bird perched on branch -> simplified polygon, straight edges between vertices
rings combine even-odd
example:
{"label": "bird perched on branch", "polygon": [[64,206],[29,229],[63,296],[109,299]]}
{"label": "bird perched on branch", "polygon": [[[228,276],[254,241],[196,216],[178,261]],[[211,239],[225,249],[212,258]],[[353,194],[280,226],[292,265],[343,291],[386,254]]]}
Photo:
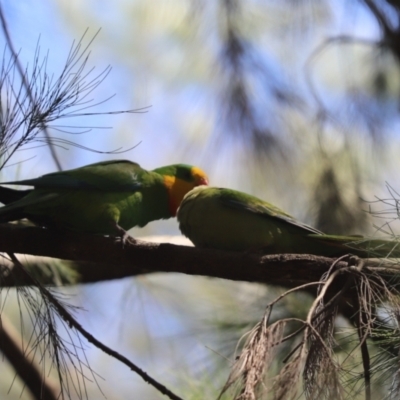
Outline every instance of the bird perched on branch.
{"label": "bird perched on branch", "polygon": [[344,236],[326,235],[322,232],[297,220],[277,207],[258,198],[235,190],[201,186],[189,192],[184,198],[178,211],[177,216],[181,232],[186,236],[198,247],[202,247],[233,251],[261,250],[266,254],[311,254],[330,257],[348,254],[353,254],[362,257],[400,257],[400,243],[396,241],[373,239],[367,239],[361,236]]}
{"label": "bird perched on branch", "polygon": [[181,201],[186,193],[196,186],[208,184],[207,175],[199,168],[183,164],[170,165],[149,171],[142,168],[136,163],[125,160],[116,160],[92,164],[75,169],[48,174],[35,179],[2,183],[7,184],[33,186],[31,190],[16,190],[0,186],[0,202],[7,205],[0,207],[0,223],[26,218],[39,225],[50,228],[65,229],[88,233],[126,237],[126,231],[135,226],[143,227],[150,221],[169,218],[175,216]]}

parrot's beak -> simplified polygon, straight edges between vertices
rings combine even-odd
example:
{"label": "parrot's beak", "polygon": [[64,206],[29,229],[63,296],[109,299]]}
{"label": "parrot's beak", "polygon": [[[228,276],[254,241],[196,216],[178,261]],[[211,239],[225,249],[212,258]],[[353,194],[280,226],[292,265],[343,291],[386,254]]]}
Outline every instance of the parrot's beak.
{"label": "parrot's beak", "polygon": [[202,177],[198,179],[198,186],[203,185],[208,185],[209,183],[208,179],[206,177]]}
{"label": "parrot's beak", "polygon": [[193,167],[191,171],[192,175],[194,178],[194,184],[195,186],[208,185],[209,183],[208,178],[204,171],[197,167]]}

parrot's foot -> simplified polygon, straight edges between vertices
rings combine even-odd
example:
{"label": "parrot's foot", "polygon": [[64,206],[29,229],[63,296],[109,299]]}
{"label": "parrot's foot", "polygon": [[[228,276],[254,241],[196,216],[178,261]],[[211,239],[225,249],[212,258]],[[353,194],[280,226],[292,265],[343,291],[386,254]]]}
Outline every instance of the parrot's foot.
{"label": "parrot's foot", "polygon": [[125,244],[129,238],[130,242],[134,243],[137,241],[131,236],[130,236],[128,232],[121,227],[116,223],[115,226],[117,232],[117,236],[121,238],[122,247],[124,248]]}
{"label": "parrot's foot", "polygon": [[128,240],[129,240],[130,243],[135,244],[136,242],[136,241],[133,237],[128,234],[128,232],[125,232],[121,237],[122,247],[124,248],[125,245]]}

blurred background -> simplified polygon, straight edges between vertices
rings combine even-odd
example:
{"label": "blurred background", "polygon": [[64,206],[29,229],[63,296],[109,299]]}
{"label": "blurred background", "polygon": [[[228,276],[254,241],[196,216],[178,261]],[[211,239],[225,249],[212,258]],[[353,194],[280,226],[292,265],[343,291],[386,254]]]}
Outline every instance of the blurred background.
{"label": "blurred background", "polygon": [[[392,207],[395,219],[396,190],[400,190],[398,171],[400,166],[399,103],[400,98],[399,37],[400,2],[392,0],[302,0],[220,0],[212,2],[203,0],[123,0],[105,1],[43,0],[34,4],[27,0],[1,2],[11,38],[24,68],[31,69],[36,57],[46,58],[47,75],[57,77],[64,67],[71,47],[82,39],[82,46],[91,46],[86,71],[95,77],[111,65],[109,74],[87,99],[93,107],[87,111],[100,114],[57,120],[49,128],[50,136],[77,143],[55,147],[62,169],[68,169],[99,161],[120,158],[134,160],[147,169],[178,162],[196,164],[208,172],[211,185],[229,187],[254,194],[282,208],[296,217],[328,233],[373,235],[391,233],[384,220],[373,218],[369,213]],[[68,301],[82,308],[75,314],[85,328],[100,340],[129,358],[183,397],[193,399],[215,398],[228,376],[238,339],[260,319],[269,300],[283,290],[259,285],[169,274],[160,274],[113,282],[75,287],[64,291]],[[135,398],[140,399],[160,399],[160,395],[129,370],[91,346],[85,346],[88,363],[99,376],[98,383],[107,399]],[[47,147],[28,146],[13,156],[1,172],[1,181],[32,178],[58,169]],[[131,232],[132,236],[165,241],[179,234],[176,220],[154,222]],[[0,376],[0,397],[10,399],[31,398],[11,369]],[[305,294],[288,298],[275,317],[290,315],[304,316],[311,301]],[[12,290],[3,296],[4,312],[19,331],[22,325],[15,294]],[[95,382],[86,382],[89,399],[103,396]],[[110,115],[109,111],[140,109],[146,112]],[[372,203],[378,198],[388,199],[389,205]],[[4,35],[0,35],[0,44],[6,45]],[[72,389],[71,398],[80,398]]]}

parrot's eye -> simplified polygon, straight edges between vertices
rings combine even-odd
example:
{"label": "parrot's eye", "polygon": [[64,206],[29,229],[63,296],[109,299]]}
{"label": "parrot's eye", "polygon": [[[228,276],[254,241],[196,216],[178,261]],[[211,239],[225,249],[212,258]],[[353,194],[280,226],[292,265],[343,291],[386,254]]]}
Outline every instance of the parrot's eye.
{"label": "parrot's eye", "polygon": [[190,181],[194,178],[193,177],[191,170],[189,170],[185,169],[183,172],[182,176],[184,180]]}

